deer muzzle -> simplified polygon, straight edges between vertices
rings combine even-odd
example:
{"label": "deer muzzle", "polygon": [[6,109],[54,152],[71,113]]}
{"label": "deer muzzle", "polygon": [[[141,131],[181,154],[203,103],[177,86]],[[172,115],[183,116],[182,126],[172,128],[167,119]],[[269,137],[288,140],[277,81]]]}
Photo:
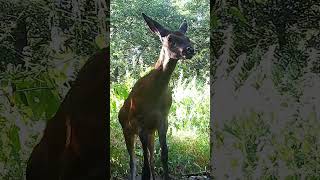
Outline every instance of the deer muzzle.
{"label": "deer muzzle", "polygon": [[188,47],[186,47],[183,51],[182,53],[185,58],[187,59],[191,59],[194,55],[195,54],[194,49],[190,46]]}

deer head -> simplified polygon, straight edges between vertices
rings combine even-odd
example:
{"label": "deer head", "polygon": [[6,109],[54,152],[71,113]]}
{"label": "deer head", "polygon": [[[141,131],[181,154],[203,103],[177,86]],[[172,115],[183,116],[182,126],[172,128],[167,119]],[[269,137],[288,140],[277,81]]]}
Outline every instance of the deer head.
{"label": "deer head", "polygon": [[192,58],[194,54],[194,50],[189,39],[185,34],[187,30],[188,26],[186,21],[183,22],[180,26],[178,31],[172,31],[165,28],[157,22],[149,17],[143,13],[142,14],[142,15],[148,26],[152,32],[159,36],[160,39],[162,43],[162,48],[160,56],[163,56],[163,60],[165,61],[183,59],[190,59]]}

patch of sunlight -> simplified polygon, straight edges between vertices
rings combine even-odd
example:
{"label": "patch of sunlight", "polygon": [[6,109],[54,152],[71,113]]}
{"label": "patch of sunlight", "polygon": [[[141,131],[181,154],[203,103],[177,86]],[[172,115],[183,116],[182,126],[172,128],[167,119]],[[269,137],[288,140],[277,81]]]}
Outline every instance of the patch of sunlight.
{"label": "patch of sunlight", "polygon": [[187,110],[183,108],[177,108],[176,111],[176,115],[178,119],[182,119],[186,116]]}
{"label": "patch of sunlight", "polygon": [[183,7],[184,6],[192,0],[171,0],[172,4],[176,6]]}
{"label": "patch of sunlight", "polygon": [[184,8],[186,4],[191,2],[191,0],[171,0],[172,5],[181,13],[179,14],[185,15],[189,15],[190,13],[190,11],[185,8]]}
{"label": "patch of sunlight", "polygon": [[205,17],[201,16],[202,15],[198,13],[197,20],[197,21],[201,21],[205,19],[203,18]]}
{"label": "patch of sunlight", "polygon": [[197,139],[198,135],[197,134],[197,129],[195,128],[192,129],[184,130],[173,129],[172,132],[172,136],[177,139],[181,140],[186,139],[193,140]]}

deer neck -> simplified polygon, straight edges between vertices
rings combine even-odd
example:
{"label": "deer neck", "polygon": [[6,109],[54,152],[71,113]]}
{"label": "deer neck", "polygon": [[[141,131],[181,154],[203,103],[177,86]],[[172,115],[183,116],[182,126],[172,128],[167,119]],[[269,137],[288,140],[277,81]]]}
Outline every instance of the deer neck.
{"label": "deer neck", "polygon": [[177,62],[178,61],[174,59],[170,59],[168,52],[166,48],[162,47],[159,57],[159,58],[155,65],[155,68],[159,74],[160,78],[162,79],[164,83],[168,84],[172,74],[176,66]]}

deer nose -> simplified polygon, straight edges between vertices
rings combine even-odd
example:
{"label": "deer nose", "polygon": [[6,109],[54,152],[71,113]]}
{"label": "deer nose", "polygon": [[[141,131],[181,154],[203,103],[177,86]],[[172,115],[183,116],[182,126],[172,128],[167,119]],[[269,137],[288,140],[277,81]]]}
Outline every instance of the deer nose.
{"label": "deer nose", "polygon": [[194,53],[194,49],[191,47],[187,47],[186,50],[188,55],[193,55]]}
{"label": "deer nose", "polygon": [[194,49],[190,46],[187,47],[183,50],[182,54],[184,54],[187,59],[191,59],[194,54]]}

